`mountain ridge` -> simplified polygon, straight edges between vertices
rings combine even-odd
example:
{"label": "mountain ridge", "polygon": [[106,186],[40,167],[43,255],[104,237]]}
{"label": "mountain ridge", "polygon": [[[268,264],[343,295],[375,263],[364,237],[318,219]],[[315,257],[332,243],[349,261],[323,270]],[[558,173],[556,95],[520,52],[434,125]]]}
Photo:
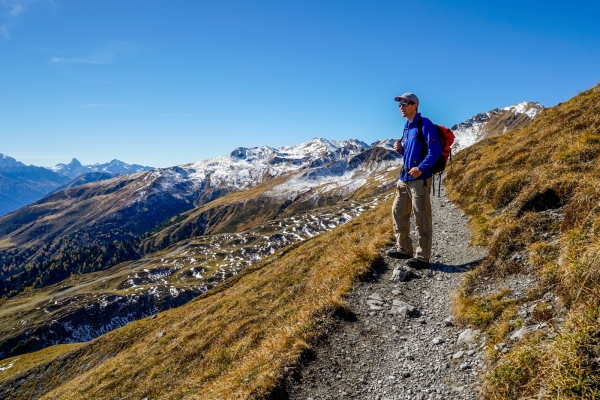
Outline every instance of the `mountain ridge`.
{"label": "mountain ridge", "polygon": [[524,126],[536,117],[544,108],[540,103],[534,102],[522,102],[514,105],[502,108],[498,108],[485,112],[479,113],[465,121],[450,127],[455,135],[455,143],[452,149],[460,150],[470,146],[475,143],[485,138],[500,135],[511,129]]}
{"label": "mountain ridge", "polygon": [[148,170],[152,167],[144,167],[136,164],[130,165],[115,159],[108,163],[83,166],[74,157],[70,164],[59,164],[54,167],[43,167],[31,165],[28,166],[12,157],[0,153],[0,217],[34,202],[54,192],[97,180],[107,179],[109,174],[115,175],[135,172],[139,170]]}
{"label": "mountain ridge", "polygon": [[45,167],[59,174],[73,179],[83,174],[98,172],[117,174],[127,174],[155,169],[152,167],[139,165],[137,164],[128,164],[119,160],[115,159],[103,164],[98,163],[91,165],[83,165],[74,157],[69,164],[60,163],[52,167]]}

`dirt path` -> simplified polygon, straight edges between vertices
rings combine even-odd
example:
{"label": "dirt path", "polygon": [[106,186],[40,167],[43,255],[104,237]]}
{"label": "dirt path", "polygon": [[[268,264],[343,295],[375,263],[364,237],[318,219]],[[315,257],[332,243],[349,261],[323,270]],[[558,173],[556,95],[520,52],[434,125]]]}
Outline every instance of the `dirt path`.
{"label": "dirt path", "polygon": [[[414,271],[402,266],[404,261],[385,257],[385,265],[364,281],[358,282],[348,300],[353,314],[348,320],[338,321],[316,347],[313,359],[291,374],[277,398],[310,400],[333,399],[478,399],[477,389],[483,363],[480,358],[483,338],[458,344],[459,335],[465,331],[466,327],[455,326],[449,318],[452,295],[464,277],[464,272],[476,265],[485,255],[485,250],[468,246],[470,234],[466,218],[446,197],[443,189],[442,196],[433,198],[434,234],[434,246],[431,270]],[[393,271],[398,266],[408,274],[402,281],[391,281]],[[408,311],[401,302],[414,306],[414,311],[408,316],[401,315]]]}

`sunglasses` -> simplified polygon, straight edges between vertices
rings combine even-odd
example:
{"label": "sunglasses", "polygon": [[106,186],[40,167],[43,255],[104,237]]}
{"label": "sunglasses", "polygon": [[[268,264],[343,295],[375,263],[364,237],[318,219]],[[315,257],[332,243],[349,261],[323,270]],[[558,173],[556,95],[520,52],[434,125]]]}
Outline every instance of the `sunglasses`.
{"label": "sunglasses", "polygon": [[403,102],[399,102],[399,107],[403,107],[402,106],[406,107],[406,106],[414,104],[413,102],[401,101]]}

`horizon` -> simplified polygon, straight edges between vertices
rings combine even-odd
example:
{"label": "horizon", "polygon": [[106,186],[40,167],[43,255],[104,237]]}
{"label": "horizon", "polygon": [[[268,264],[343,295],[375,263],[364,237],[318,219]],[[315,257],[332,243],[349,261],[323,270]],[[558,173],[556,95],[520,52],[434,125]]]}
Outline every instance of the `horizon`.
{"label": "horizon", "polygon": [[600,75],[594,66],[600,63],[600,28],[595,21],[600,5],[577,1],[571,3],[498,1],[482,4],[472,1],[416,1],[406,5],[388,0],[377,4],[334,1],[324,4],[314,1],[290,4],[274,4],[265,1],[185,2],[166,4],[136,0],[125,3],[109,1],[98,4],[67,3],[55,0],[0,0],[0,49],[6,62],[0,65],[0,72],[5,78],[0,103],[0,131],[4,139],[0,152],[28,165],[50,166],[69,163],[74,157],[84,165],[103,164],[115,159],[128,163],[161,168],[222,156],[239,147],[289,147],[318,137],[333,140],[357,139],[366,143],[397,137],[404,122],[392,97],[410,91],[420,96],[420,112],[440,125],[453,126],[479,113],[532,100],[550,108],[599,83]]}

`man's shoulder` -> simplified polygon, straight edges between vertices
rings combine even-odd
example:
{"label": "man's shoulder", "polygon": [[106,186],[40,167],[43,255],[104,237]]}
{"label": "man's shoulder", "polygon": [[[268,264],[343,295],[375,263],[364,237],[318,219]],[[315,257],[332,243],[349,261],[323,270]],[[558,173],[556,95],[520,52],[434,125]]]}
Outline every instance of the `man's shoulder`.
{"label": "man's shoulder", "polygon": [[419,121],[423,128],[424,129],[435,129],[435,126],[433,122],[429,119],[425,117],[421,117]]}

